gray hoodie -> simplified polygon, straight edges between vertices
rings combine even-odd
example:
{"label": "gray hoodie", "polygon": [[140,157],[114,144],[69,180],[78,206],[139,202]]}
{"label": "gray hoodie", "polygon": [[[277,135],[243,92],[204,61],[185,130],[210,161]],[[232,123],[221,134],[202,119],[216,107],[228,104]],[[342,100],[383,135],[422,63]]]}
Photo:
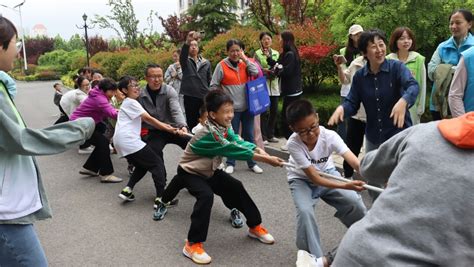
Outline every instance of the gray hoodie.
{"label": "gray hoodie", "polygon": [[470,117],[463,116],[461,120],[453,119],[421,124],[409,128],[394,136],[381,145],[379,149],[367,154],[361,162],[361,175],[367,179],[379,184],[383,184],[388,181],[387,188],[376,201],[365,217],[351,226],[341,242],[332,266],[341,267],[354,266],[472,266],[474,262],[474,175],[474,112],[470,112]]}

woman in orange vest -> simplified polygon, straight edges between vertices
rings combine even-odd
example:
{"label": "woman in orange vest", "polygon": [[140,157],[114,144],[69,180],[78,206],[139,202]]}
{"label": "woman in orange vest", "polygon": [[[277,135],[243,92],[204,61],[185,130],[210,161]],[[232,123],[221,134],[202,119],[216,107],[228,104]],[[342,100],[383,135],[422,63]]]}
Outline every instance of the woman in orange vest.
{"label": "woman in orange vest", "polygon": [[[217,64],[210,85],[211,89],[221,89],[231,96],[234,103],[234,116],[232,120],[232,125],[234,132],[238,133],[240,129],[240,122],[242,125],[242,138],[249,142],[254,143],[254,116],[249,113],[246,98],[246,82],[248,81],[249,75],[254,76],[258,76],[258,67],[247,58],[242,49],[242,45],[241,41],[234,39],[230,39],[226,45],[228,56]],[[249,168],[256,173],[263,173],[263,171],[252,159],[247,162]],[[225,170],[228,174],[233,173],[235,164],[235,159],[227,159],[227,166]]]}

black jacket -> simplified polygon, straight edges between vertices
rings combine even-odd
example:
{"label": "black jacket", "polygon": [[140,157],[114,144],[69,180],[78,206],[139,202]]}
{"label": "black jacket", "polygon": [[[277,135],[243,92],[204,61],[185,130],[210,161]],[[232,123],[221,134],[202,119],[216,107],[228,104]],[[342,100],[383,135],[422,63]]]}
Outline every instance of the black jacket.
{"label": "black jacket", "polygon": [[280,85],[281,95],[284,96],[290,95],[298,93],[302,91],[302,82],[301,67],[301,63],[296,57],[293,51],[288,51],[287,53],[281,54],[278,63],[282,65],[283,69],[277,73],[280,79]]}
{"label": "black jacket", "polygon": [[181,83],[180,92],[181,94],[201,99],[209,92],[209,85],[212,77],[211,68],[211,64],[207,59],[203,59],[203,62],[198,69],[197,66],[193,59],[189,58],[189,44],[184,44],[181,50],[180,59],[179,59],[183,74]]}

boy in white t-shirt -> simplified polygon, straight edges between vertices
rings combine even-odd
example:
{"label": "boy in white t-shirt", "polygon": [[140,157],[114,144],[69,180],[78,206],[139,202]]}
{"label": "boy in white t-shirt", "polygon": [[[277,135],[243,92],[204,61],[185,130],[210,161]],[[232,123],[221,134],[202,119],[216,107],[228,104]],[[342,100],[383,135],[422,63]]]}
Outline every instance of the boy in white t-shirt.
{"label": "boy in white t-shirt", "polygon": [[120,91],[127,96],[123,101],[119,111],[113,141],[118,154],[122,157],[124,157],[135,166],[135,168],[126,187],[120,192],[119,197],[126,201],[132,201],[136,198],[132,192],[134,187],[144,176],[149,171],[152,175],[154,182],[156,191],[155,208],[165,188],[166,182],[165,177],[159,176],[158,163],[160,159],[151,148],[146,143],[142,141],[140,135],[142,120],[155,127],[160,130],[176,134],[182,134],[178,129],[174,128],[170,125],[157,120],[147,113],[137,100],[140,94],[140,89],[136,79],[130,76],[125,76],[120,79],[118,86]]}
{"label": "boy in white t-shirt", "polygon": [[290,155],[289,162],[296,166],[296,168],[287,168],[288,182],[297,211],[297,231],[296,244],[298,249],[307,251],[319,258],[323,256],[318,227],[315,216],[315,206],[319,198],[338,210],[334,215],[348,227],[363,217],[366,213],[366,208],[359,194],[353,191],[363,191],[364,182],[357,180],[346,183],[323,178],[318,174],[318,170],[330,174],[340,176],[334,165],[331,155],[334,152],[342,156],[355,170],[359,171],[359,159],[351,152],[338,134],[319,125],[319,117],[312,105],[309,101],[302,99],[294,102],[287,108],[286,113],[287,120],[293,133],[288,140],[287,144]]}

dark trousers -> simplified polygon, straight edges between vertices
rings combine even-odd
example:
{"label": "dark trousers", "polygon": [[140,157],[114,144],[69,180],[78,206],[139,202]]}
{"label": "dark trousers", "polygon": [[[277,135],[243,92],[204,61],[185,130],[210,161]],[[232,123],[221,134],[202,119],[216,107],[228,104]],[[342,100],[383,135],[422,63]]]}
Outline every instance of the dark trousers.
{"label": "dark trousers", "polygon": [[195,127],[199,122],[198,120],[200,116],[199,111],[199,110],[204,103],[202,99],[194,97],[184,95],[184,105],[186,113],[186,119],[188,128],[191,129]]}
{"label": "dark trousers", "polygon": [[286,117],[286,110],[289,105],[293,102],[301,98],[301,95],[297,95],[299,96],[284,96],[283,99],[283,105],[281,113],[282,123],[281,128],[281,132],[283,136],[287,139],[289,139],[289,138],[293,132],[291,130],[289,127]]}
{"label": "dark trousers", "polygon": [[69,117],[66,114],[62,108],[60,104],[59,103],[58,107],[60,111],[60,115],[61,114],[57,121],[54,124],[54,125],[65,122],[69,121]]}
{"label": "dark trousers", "polygon": [[275,130],[277,121],[278,113],[278,106],[279,96],[270,96],[270,106],[269,108],[265,113],[261,114],[261,128],[263,139],[266,140],[275,137]]}
{"label": "dark trousers", "polygon": [[[346,143],[351,151],[353,153],[358,156],[362,147],[365,133],[366,123],[360,120],[352,118],[347,118],[347,128]],[[343,163],[344,172],[344,176],[349,177],[353,176],[354,170],[345,160]]]}
{"label": "dark trousers", "polygon": [[152,175],[154,183],[157,197],[161,197],[165,187],[166,183],[165,177],[161,176],[160,168],[158,162],[160,162],[160,159],[148,144],[145,147],[138,151],[132,154],[125,156],[127,160],[135,166],[135,168],[128,182],[127,186],[133,189],[136,184],[143,178],[148,170]]}
{"label": "dark trousers", "polygon": [[158,172],[155,174],[163,178],[166,183],[166,176],[167,176],[165,167],[164,163],[163,150],[166,145],[170,143],[175,144],[179,146],[184,150],[187,144],[191,138],[186,136],[184,137],[166,132],[158,130],[150,130],[148,136],[145,137],[146,142],[152,149],[159,159],[157,160],[158,166]]}
{"label": "dark trousers", "polygon": [[112,163],[110,156],[109,141],[104,135],[104,127],[100,122],[96,127],[90,139],[89,138],[86,142],[95,146],[94,150],[89,156],[86,162],[83,166],[84,168],[98,173],[103,176],[112,174],[114,171]]}
{"label": "dark trousers", "polygon": [[188,234],[188,241],[193,243],[206,241],[208,231],[211,212],[213,204],[214,194],[220,196],[225,206],[230,209],[236,208],[243,213],[246,218],[246,224],[250,227],[254,227],[261,224],[261,215],[257,207],[245,189],[242,183],[228,174],[221,170],[216,170],[211,178],[204,178],[200,176],[188,173],[180,167],[178,167],[178,173],[172,180],[163,194],[162,202],[168,202],[172,200],[180,190],[176,191],[176,188],[187,188],[190,194],[194,196],[196,200],[191,217],[191,225]]}

